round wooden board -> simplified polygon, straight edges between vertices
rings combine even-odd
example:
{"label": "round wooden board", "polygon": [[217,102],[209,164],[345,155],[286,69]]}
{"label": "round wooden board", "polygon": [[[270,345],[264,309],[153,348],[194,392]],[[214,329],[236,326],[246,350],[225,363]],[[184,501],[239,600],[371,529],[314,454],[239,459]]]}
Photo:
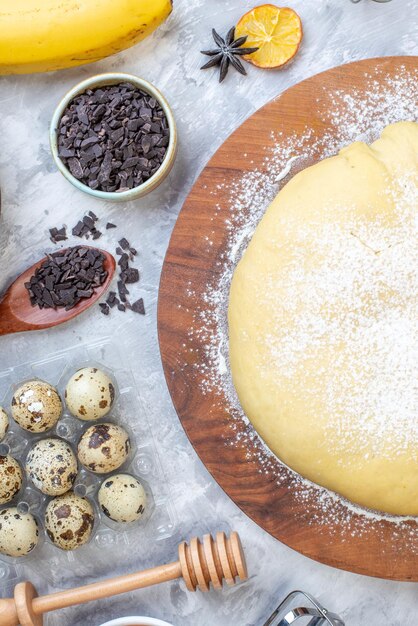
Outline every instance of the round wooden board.
{"label": "round wooden board", "polygon": [[[312,128],[312,139],[337,134],[338,128],[330,122],[332,113],[327,92],[337,89],[364,94],[371,76],[378,80],[395,77],[402,71],[415,73],[418,68],[418,57],[390,57],[362,61],[335,68],[313,77],[293,87],[258,111],[230,136],[204,169],[184,205],[173,232],[163,269],[160,288],[158,318],[160,346],[167,383],[176,409],[188,437],[203,462],[223,489],[244,512],[265,530],[284,543],[303,554],[326,564],[366,575],[405,581],[418,581],[418,520],[395,521],[365,515],[337,498],[331,514],[323,514],[316,489],[307,490],[304,499],[295,489],[295,481],[279,460],[274,457],[267,473],[258,454],[248,454],[248,437],[243,437],[240,444],[236,430],[242,428],[236,422],[231,430],[231,418],[219,390],[203,390],[205,347],[203,334],[189,332],[196,325],[194,311],[204,308],[207,285],[220,279],[223,268],[219,260],[224,254],[228,239],[228,227],[223,213],[216,206],[227,206],[231,185],[243,172],[266,169],[266,149],[273,148],[275,141],[271,131],[282,133],[281,140]],[[309,157],[297,162],[289,177],[322,157],[321,149],[313,148]],[[242,423],[243,432],[249,428]]]}

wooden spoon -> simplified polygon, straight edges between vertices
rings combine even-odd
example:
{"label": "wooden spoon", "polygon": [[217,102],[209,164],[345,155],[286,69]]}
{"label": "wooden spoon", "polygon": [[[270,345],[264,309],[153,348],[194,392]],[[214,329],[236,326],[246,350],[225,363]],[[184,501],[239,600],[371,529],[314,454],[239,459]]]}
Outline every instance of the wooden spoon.
{"label": "wooden spoon", "polygon": [[101,286],[95,289],[91,298],[83,299],[71,309],[67,311],[63,308],[47,308],[41,309],[37,306],[32,306],[30,301],[28,292],[24,285],[47,258],[46,256],[29,268],[12,283],[0,301],[0,335],[10,334],[23,331],[38,330],[56,326],[72,319],[89,308],[101,298],[108,288],[115,272],[116,264],[114,257],[106,251],[100,250],[105,257],[103,267],[108,273],[106,280]]}

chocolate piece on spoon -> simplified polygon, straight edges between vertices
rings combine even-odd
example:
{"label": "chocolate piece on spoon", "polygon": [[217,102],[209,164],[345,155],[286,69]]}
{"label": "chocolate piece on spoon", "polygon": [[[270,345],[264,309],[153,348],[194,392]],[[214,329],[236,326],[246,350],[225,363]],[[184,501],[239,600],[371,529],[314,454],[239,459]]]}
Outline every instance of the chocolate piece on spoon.
{"label": "chocolate piece on spoon", "polygon": [[[97,262],[100,258],[103,282],[94,286],[90,297],[82,297],[69,308],[65,306],[57,306],[51,295],[51,304],[40,309],[36,299],[31,299],[29,290],[32,279],[38,269],[44,267],[53,256],[45,257],[29,268],[14,281],[0,301],[0,335],[9,334],[22,331],[37,330],[53,327],[72,319],[90,307],[103,297],[109,286],[115,271],[116,265],[115,260],[111,254],[105,251],[84,246],[77,249],[86,249],[89,254],[96,257]],[[60,258],[67,253],[71,253],[75,249],[69,248],[59,252]]]}

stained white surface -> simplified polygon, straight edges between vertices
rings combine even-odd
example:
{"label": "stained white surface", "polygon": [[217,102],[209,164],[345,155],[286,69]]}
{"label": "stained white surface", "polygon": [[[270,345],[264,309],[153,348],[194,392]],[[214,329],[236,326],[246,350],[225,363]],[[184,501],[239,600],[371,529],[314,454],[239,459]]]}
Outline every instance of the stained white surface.
{"label": "stained white surface", "polygon": [[[202,465],[186,439],[170,401],[160,363],[156,326],[156,311],[159,276],[170,234],[181,205],[196,177],[212,153],[243,120],[285,88],[321,70],[353,60],[386,55],[418,54],[418,12],[416,0],[394,0],[384,5],[365,0],[356,5],[347,0],[292,0],[289,4],[301,14],[305,31],[303,46],[295,62],[282,72],[267,72],[250,67],[247,79],[232,71],[223,85],[218,85],[216,71],[199,72],[203,59],[198,51],[211,45],[210,30],[213,25],[223,34],[255,2],[246,0],[174,0],[175,10],[169,21],[151,38],[124,53],[95,64],[58,73],[0,78],[0,179],[2,191],[2,220],[0,224],[0,282],[1,286],[38,258],[47,245],[46,228],[63,223],[71,226],[89,209],[119,225],[118,231],[111,231],[100,241],[111,249],[117,235],[126,235],[139,250],[143,280],[137,293],[145,296],[147,317],[116,315],[106,318],[95,310],[70,325],[42,334],[0,338],[0,369],[25,361],[29,355],[65,347],[102,335],[123,333],[128,346],[126,358],[134,370],[139,391],[159,444],[163,467],[175,502],[178,522],[175,536],[130,556],[128,563],[108,561],[107,574],[115,574],[172,560],[179,540],[220,528],[233,528],[241,532],[247,555],[251,578],[247,583],[221,593],[189,594],[182,583],[167,584],[49,616],[48,625],[95,626],[114,617],[138,613],[163,618],[179,626],[246,626],[262,624],[278,601],[292,589],[304,588],[345,618],[348,626],[415,626],[418,619],[418,585],[376,580],[342,572],[313,562],[288,549],[259,529],[227,498]],[[180,133],[179,157],[169,180],[149,197],[125,206],[104,204],[75,191],[55,169],[48,147],[48,124],[57,101],[73,84],[99,71],[123,71],[135,73],[155,83],[165,94],[174,109]],[[60,585],[80,584],[94,579],[77,566],[77,558],[59,581],[42,580],[33,565],[18,570],[18,575],[35,579],[41,593]]]}

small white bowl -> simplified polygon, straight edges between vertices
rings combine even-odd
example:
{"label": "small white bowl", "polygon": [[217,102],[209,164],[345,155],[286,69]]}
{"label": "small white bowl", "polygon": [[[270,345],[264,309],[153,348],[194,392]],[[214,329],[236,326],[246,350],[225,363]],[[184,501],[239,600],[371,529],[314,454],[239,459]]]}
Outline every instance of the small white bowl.
{"label": "small white bowl", "polygon": [[[56,164],[61,173],[78,189],[100,199],[117,202],[126,202],[144,196],[156,188],[167,177],[173,166],[177,151],[177,129],[172,111],[167,101],[158,89],[147,81],[133,75],[121,73],[107,73],[93,76],[77,84],[64,96],[55,110],[51,121],[49,134],[51,151]],[[160,167],[154,175],[142,184],[129,190],[121,192],[108,192],[92,189],[74,177],[58,155],[58,147],[57,134],[60,120],[69,103],[78,95],[90,89],[117,84],[122,82],[128,82],[149,94],[159,102],[167,118],[170,134],[169,142],[165,157]]]}
{"label": "small white bowl", "polygon": [[118,618],[101,625],[104,626],[173,626],[166,622],[158,619],[147,617],[134,616],[128,617]]}

